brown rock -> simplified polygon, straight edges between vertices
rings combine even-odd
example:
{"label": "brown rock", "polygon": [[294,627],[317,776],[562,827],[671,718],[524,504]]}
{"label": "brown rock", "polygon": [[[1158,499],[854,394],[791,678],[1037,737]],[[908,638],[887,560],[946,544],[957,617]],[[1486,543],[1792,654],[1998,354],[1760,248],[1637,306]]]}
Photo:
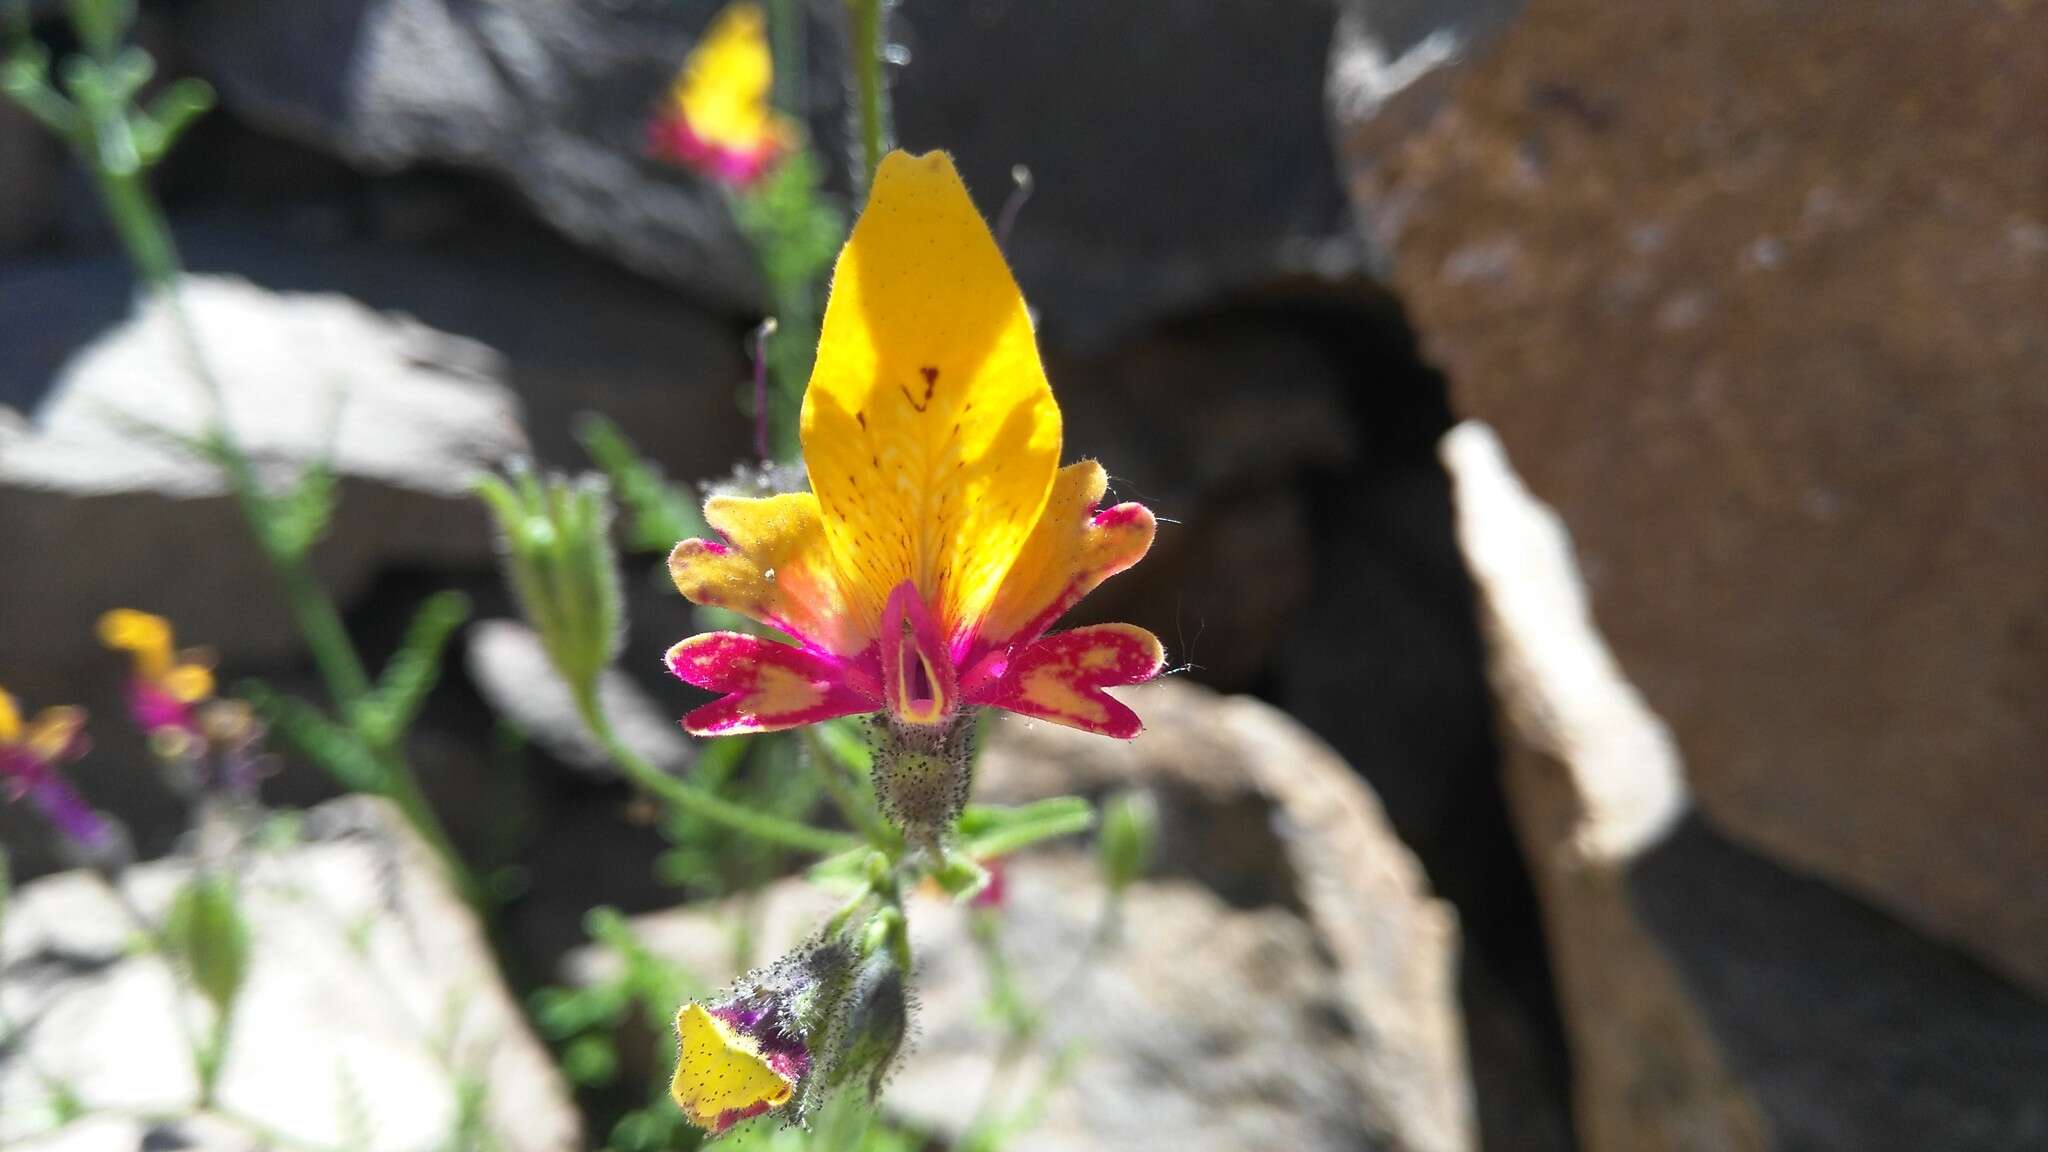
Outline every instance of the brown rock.
{"label": "brown rock", "polygon": [[1406,135],[1365,120],[1344,124],[1354,199],[1433,360],[1449,374],[1461,408],[1494,424],[1539,493],[1574,530],[1603,629],[1685,752],[1703,810],[1742,841],[1842,882],[2039,991],[2048,991],[2048,887],[2039,878],[2048,808],[2039,801],[2048,676],[2048,477],[2040,447],[2048,430],[2048,133],[2048,7],[2038,5],[1535,2],[1492,43],[1436,74],[1400,112]]}
{"label": "brown rock", "polygon": [[1508,793],[1538,888],[1573,1056],[1576,1124],[1587,1152],[1739,1152],[1775,1148],[1838,1152],[1918,1148],[1988,1152],[2037,1146],[2048,1137],[2048,1115],[2039,1106],[2038,1069],[2048,1065],[2048,1007],[1840,893],[1738,848],[1689,815],[1683,768],[1670,734],[1624,677],[1593,625],[1568,540],[1556,515],[1533,499],[1484,425],[1466,424],[1447,436],[1442,454],[1456,484],[1460,542],[1473,572],[1489,643],[1491,676],[1503,710]]}

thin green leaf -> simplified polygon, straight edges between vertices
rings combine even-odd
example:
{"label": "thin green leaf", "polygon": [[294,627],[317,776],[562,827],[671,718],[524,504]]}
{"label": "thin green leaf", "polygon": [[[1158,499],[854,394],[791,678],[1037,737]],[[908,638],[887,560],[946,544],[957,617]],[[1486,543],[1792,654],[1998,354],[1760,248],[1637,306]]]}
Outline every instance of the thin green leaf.
{"label": "thin green leaf", "polygon": [[610,481],[625,515],[625,548],[638,553],[665,554],[681,540],[707,533],[695,494],[667,480],[660,467],[642,456],[612,421],[600,415],[586,414],[581,420],[576,437]]}
{"label": "thin green leaf", "polygon": [[972,858],[984,860],[1005,856],[1042,841],[1082,833],[1094,826],[1094,810],[1087,800],[1077,797],[1060,797],[1014,808],[987,806],[969,806],[959,821],[963,851]]}
{"label": "thin green leaf", "polygon": [[248,700],[274,732],[302,757],[325,770],[343,787],[355,791],[381,793],[385,787],[383,768],[354,731],[330,719],[311,703],[276,692],[260,682],[246,681],[239,685],[237,694]]}
{"label": "thin green leaf", "polygon": [[427,599],[415,613],[402,644],[384,668],[370,697],[364,702],[358,723],[368,741],[377,747],[391,747],[403,738],[439,677],[445,648],[450,638],[469,618],[472,604],[465,594],[446,590]]}

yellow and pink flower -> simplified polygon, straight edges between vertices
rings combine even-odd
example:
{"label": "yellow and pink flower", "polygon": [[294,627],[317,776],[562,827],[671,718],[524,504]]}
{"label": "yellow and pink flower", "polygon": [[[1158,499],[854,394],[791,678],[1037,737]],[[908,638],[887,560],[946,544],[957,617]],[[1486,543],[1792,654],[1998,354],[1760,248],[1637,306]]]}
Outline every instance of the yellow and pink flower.
{"label": "yellow and pink flower", "polygon": [[800,423],[811,491],[758,498],[714,497],[704,512],[723,540],[685,540],[670,556],[671,574],[686,598],[736,611],[787,635],[789,642],[728,631],[694,636],[670,649],[669,666],[683,680],[725,695],[689,714],[684,725],[699,736],[771,731],[851,714],[886,711],[898,729],[925,730],[948,725],[968,706],[994,707],[1109,736],[1131,738],[1142,728],[1138,717],[1105,689],[1150,681],[1163,667],[1163,649],[1151,632],[1123,623],[1047,632],[1063,614],[1104,580],[1138,562],[1154,540],[1155,518],[1135,502],[1101,508],[1108,477],[1091,459],[1061,467],[1062,417],[1046,378],[1023,297],[948,155],[885,156],[865,210],[839,259]]}
{"label": "yellow and pink flower", "polygon": [[650,146],[656,154],[728,184],[748,186],[767,174],[796,144],[799,134],[794,122],[774,111],[770,99],[773,82],[773,65],[764,16],[757,4],[741,2],[728,6],[714,20],[697,46],[692,50],[671,89],[666,105],[650,125]]}
{"label": "yellow and pink flower", "polygon": [[96,845],[106,840],[108,825],[61,774],[64,765],[81,757],[89,747],[84,734],[85,713],[76,707],[46,707],[33,718],[25,721],[13,696],[0,689],[0,791],[10,801],[26,799],[37,807],[65,837],[82,845]]}
{"label": "yellow and pink flower", "polygon": [[164,618],[124,607],[104,613],[98,623],[98,634],[104,646],[130,655],[132,671],[125,688],[132,719],[142,728],[159,754],[174,760],[190,752],[203,737],[199,707],[213,696],[214,679],[205,653],[198,651],[177,652],[172,627]]}

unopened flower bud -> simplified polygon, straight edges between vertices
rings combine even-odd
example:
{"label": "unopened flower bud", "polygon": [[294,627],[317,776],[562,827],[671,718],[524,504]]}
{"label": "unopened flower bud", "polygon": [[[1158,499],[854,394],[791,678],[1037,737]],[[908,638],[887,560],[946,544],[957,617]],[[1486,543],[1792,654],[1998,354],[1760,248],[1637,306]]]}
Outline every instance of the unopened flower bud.
{"label": "unopened flower bud", "polygon": [[909,1027],[911,1003],[903,972],[890,948],[875,949],[854,979],[831,1039],[823,1085],[826,1090],[857,1084],[872,1100],[878,1097],[904,1046]]}
{"label": "unopened flower bud", "polygon": [[201,874],[179,891],[165,920],[164,935],[170,952],[218,1013],[227,1014],[240,991],[247,972],[250,948],[249,929],[241,912],[234,882],[225,876]]}
{"label": "unopened flower bud", "polygon": [[599,476],[538,478],[529,470],[514,467],[508,479],[488,475],[477,482],[476,491],[491,510],[500,533],[505,571],[528,623],[539,633],[550,660],[580,706],[594,706],[598,676],[615,661],[623,638],[620,580],[610,534],[612,511],[607,483]]}

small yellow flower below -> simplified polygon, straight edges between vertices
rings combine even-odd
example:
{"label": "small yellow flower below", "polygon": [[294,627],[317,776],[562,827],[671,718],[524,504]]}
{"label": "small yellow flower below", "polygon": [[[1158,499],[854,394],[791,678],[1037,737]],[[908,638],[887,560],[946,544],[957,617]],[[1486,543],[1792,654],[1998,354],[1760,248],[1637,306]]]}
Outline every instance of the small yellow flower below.
{"label": "small yellow flower below", "polygon": [[722,1132],[742,1120],[760,1115],[786,1104],[795,1092],[793,1082],[773,1069],[755,1044],[708,1012],[701,1004],[689,1003],[677,1015],[679,1058],[671,1086],[673,1099],[695,1125],[713,1133]]}

